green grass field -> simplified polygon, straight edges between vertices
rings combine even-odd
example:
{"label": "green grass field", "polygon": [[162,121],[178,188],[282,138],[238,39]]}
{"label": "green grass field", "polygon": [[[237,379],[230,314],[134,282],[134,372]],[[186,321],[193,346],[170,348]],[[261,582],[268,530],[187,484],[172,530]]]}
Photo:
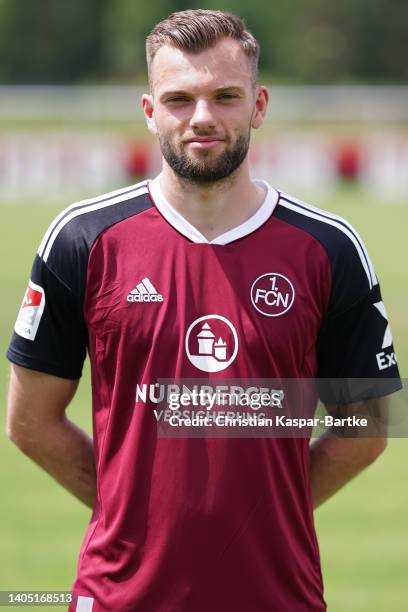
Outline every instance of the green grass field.
{"label": "green grass field", "polygon": [[[408,447],[406,439],[390,440],[389,448],[379,461],[318,511],[316,516],[326,588],[326,598],[331,612],[401,612],[408,608],[408,507],[406,458]],[[0,507],[0,590],[69,590],[75,573],[76,558],[90,512],[56,484],[44,473],[18,452],[1,432],[0,439],[0,477],[2,493]],[[377,205],[357,191],[347,190],[326,201],[318,199],[317,204],[343,215],[353,223],[365,240],[382,284],[383,295],[392,324],[402,375],[408,373],[408,319],[406,312],[408,293],[408,273],[406,265],[408,214],[407,204]],[[6,205],[2,206],[2,229],[0,259],[5,264],[2,273],[2,315],[0,323],[1,352],[4,356],[16,314],[24,292],[34,254],[43,233],[57,211],[55,207],[36,205]],[[83,382],[70,410],[70,417],[89,430],[90,424],[89,376],[86,370]],[[2,398],[5,399],[8,367],[4,357],[1,361],[0,377]],[[4,422],[4,400],[1,413]]]}

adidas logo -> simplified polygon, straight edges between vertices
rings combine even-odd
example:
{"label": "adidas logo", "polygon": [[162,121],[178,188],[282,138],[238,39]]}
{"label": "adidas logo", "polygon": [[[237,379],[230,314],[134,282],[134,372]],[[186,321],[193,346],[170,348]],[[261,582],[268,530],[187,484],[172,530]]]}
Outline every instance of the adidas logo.
{"label": "adidas logo", "polygon": [[128,302],[163,302],[163,295],[158,293],[156,289],[147,277],[137,284],[135,288],[128,294],[127,299]]}

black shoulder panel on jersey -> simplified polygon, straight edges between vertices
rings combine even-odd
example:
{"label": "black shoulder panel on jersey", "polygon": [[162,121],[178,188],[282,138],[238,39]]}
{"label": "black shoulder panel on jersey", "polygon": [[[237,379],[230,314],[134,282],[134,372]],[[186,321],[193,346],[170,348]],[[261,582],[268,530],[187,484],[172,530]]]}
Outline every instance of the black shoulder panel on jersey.
{"label": "black shoulder panel on jersey", "polygon": [[354,303],[368,294],[377,282],[372,266],[364,245],[361,239],[352,227],[343,219],[321,210],[285,196],[281,195],[277,206],[274,212],[275,217],[305,231],[319,241],[326,252],[330,263],[332,278],[332,286],[328,310],[335,314],[347,309]]}
{"label": "black shoulder panel on jersey", "polygon": [[141,183],[132,189],[122,190],[119,195],[98,199],[87,204],[68,209],[58,218],[58,223],[54,223],[54,229],[48,232],[41,245],[38,253],[40,257],[49,268],[78,298],[82,302],[85,290],[88,258],[93,245],[99,235],[110,227],[146,210],[153,206],[145,183]]}
{"label": "black shoulder panel on jersey", "polygon": [[130,188],[126,188],[100,197],[73,205],[61,213],[50,226],[43,239],[32,267],[31,278],[18,316],[8,354],[9,360],[21,366],[65,378],[75,379],[80,377],[88,340],[83,313],[83,302],[86,285],[88,261],[91,248],[100,234],[109,228],[152,207],[146,183],[141,183]]}
{"label": "black shoulder panel on jersey", "polygon": [[[386,312],[382,300],[379,286],[372,265],[361,238],[349,224],[341,218],[282,194],[274,213],[275,217],[307,233],[321,244],[328,257],[332,277],[328,304],[321,322],[316,344],[318,371],[318,377],[323,384],[320,388],[320,397],[327,403],[341,403],[385,395],[400,388],[398,369]],[[352,386],[353,392],[347,386],[352,379],[360,382]],[[343,379],[345,383],[337,384],[338,379]],[[358,386],[359,393],[354,392]]]}
{"label": "black shoulder panel on jersey", "polygon": [[97,209],[104,208],[121,200],[133,199],[138,193],[147,187],[147,182],[145,181],[140,183],[124,188],[87,200],[82,200],[69,206],[61,212],[50,226],[39,248],[39,254],[41,258],[46,259],[46,254],[62,227],[74,216]]}

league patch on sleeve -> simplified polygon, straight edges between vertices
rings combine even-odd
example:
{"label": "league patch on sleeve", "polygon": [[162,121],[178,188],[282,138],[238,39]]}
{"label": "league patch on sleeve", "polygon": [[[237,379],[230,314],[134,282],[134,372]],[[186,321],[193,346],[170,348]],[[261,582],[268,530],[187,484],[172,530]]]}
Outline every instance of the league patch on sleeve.
{"label": "league patch on sleeve", "polygon": [[30,280],[14,327],[15,332],[22,337],[34,341],[44,309],[45,303],[45,296],[44,289]]}

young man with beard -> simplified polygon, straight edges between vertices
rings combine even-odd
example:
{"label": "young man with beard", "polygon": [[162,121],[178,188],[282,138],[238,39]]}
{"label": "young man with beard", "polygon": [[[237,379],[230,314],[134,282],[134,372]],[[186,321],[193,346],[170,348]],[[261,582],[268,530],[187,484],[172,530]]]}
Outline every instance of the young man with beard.
{"label": "young man with beard", "polygon": [[[382,408],[385,395],[399,388],[397,368],[377,281],[365,248],[355,231],[341,219],[305,205],[250,177],[248,154],[251,130],[261,127],[267,108],[268,90],[257,82],[258,44],[238,17],[217,11],[194,10],[175,13],[156,26],[146,41],[150,91],[141,99],[148,127],[158,137],[164,161],[159,177],[67,208],[51,225],[40,246],[7,357],[13,362],[9,398],[9,430],[11,438],[31,457],[77,497],[94,509],[80,554],[71,610],[157,612],[316,612],[325,609],[318,549],[312,511],[382,453],[385,443],[383,438],[345,439],[324,436],[310,446],[307,437],[158,436],[156,391],[167,387],[162,380],[249,381],[264,379],[371,378],[371,385],[348,399],[363,401],[360,407]],[[77,387],[87,348],[92,366],[94,442],[64,416]],[[334,404],[340,400],[334,387],[327,384],[321,391],[322,400]]]}

